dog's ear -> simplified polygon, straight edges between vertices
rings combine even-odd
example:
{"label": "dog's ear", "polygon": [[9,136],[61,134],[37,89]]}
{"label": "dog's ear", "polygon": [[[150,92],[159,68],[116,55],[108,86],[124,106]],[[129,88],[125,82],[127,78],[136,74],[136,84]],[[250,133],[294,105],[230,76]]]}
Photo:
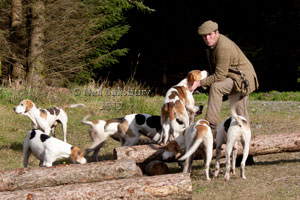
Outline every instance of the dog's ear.
{"label": "dog's ear", "polygon": [[180,151],[180,148],[177,142],[178,141],[173,140],[169,142],[166,146],[167,151],[173,152],[175,155]]}
{"label": "dog's ear", "polygon": [[201,80],[202,75],[200,70],[193,70],[188,73],[186,79],[187,77],[187,82],[192,85],[193,83],[194,82],[200,80]]}
{"label": "dog's ear", "polygon": [[180,152],[180,148],[177,142],[176,141],[175,147],[175,151],[179,153]]}
{"label": "dog's ear", "polygon": [[25,108],[25,112],[27,112],[32,109],[33,105],[33,102],[30,100],[24,100],[23,102],[23,106],[24,105],[26,109]]}
{"label": "dog's ear", "polygon": [[76,163],[76,160],[79,155],[80,157],[81,152],[80,154],[80,151],[78,147],[73,147],[72,145],[71,149],[71,153],[70,157],[72,162],[75,163]]}

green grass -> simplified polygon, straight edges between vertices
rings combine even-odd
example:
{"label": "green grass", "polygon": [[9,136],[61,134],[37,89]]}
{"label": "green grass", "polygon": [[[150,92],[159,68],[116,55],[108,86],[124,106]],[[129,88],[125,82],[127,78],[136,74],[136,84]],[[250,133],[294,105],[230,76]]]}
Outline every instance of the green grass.
{"label": "green grass", "polygon": [[267,93],[263,92],[252,93],[250,96],[250,100],[258,100],[275,101],[300,101],[300,92],[285,92],[271,91]]}
{"label": "green grass", "polygon": [[[87,106],[76,108],[68,108],[67,111],[69,120],[67,139],[70,144],[78,146],[83,149],[88,147],[91,143],[88,133],[89,127],[80,123],[82,119],[86,114],[91,114],[90,120],[120,117],[126,114],[135,113],[146,113],[159,115],[164,96],[156,96],[154,90],[136,82],[125,83],[119,82],[112,86],[107,84],[91,84],[86,86],[74,87],[69,89],[55,88],[36,89],[26,90],[16,90],[5,88],[0,88],[0,170],[22,168],[22,146],[25,135],[31,128],[31,122],[28,117],[15,114],[13,108],[23,99],[31,99],[38,107],[47,108],[54,105],[61,106],[65,104],[78,103],[83,103]],[[222,177],[217,179],[213,178],[211,182],[206,182],[204,172],[203,161],[195,161],[193,164],[193,171],[191,175],[193,183],[193,195],[194,199],[287,199],[300,199],[299,185],[300,181],[300,167],[299,163],[300,153],[286,153],[263,156],[259,156],[255,157],[256,164],[252,166],[246,166],[246,172],[247,180],[240,179],[238,175],[232,177],[229,183],[225,183]],[[251,119],[252,129],[253,135],[295,132],[300,130],[300,92],[288,92],[280,93],[273,91],[268,93],[254,93],[250,95],[249,111]],[[113,96],[103,92],[101,96],[84,94],[84,89],[90,89],[96,91],[101,87],[104,89],[108,88],[117,90],[118,87],[140,90],[150,90],[150,97],[142,96]],[[109,139],[104,148],[100,150],[99,157],[100,160],[112,159],[112,153],[114,148],[119,146],[118,142]],[[208,97],[204,94],[195,94],[195,101],[197,105],[204,105],[204,114],[206,111],[207,101]],[[223,103],[222,111],[220,116],[220,120],[229,116],[229,101]],[[38,167],[38,160],[32,155],[29,162],[29,167]],[[172,173],[181,171],[177,164],[169,164]],[[276,101],[274,100],[287,101],[276,106],[267,102],[258,100]],[[60,140],[63,138],[61,125],[56,128],[57,136]],[[101,111],[101,107],[109,102],[112,106],[116,101],[116,107],[105,107]],[[60,160],[54,164],[70,163],[66,160]],[[80,95],[74,95],[75,88],[81,91]],[[119,110],[120,103],[117,102],[122,102],[122,109]],[[224,169],[224,159],[221,167]],[[213,160],[211,167],[215,166]],[[196,118],[203,117],[203,115]]]}
{"label": "green grass", "polygon": [[[250,100],[254,100],[271,101],[300,101],[300,92],[285,92],[271,91],[269,92],[255,92],[250,94]],[[206,94],[196,94],[195,96],[194,94],[195,101],[207,101],[208,99],[208,95]]]}

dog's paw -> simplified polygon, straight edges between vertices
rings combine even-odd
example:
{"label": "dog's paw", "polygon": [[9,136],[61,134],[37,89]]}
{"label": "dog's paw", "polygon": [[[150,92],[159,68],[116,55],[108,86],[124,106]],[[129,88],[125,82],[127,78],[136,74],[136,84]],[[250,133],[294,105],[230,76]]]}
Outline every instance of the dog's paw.
{"label": "dog's paw", "polygon": [[229,173],[226,173],[224,177],[225,181],[229,181],[230,177]]}
{"label": "dog's paw", "polygon": [[219,171],[215,171],[214,173],[214,177],[218,178],[219,176]]}
{"label": "dog's paw", "polygon": [[235,169],[231,169],[230,173],[231,175],[235,175],[236,174]]}

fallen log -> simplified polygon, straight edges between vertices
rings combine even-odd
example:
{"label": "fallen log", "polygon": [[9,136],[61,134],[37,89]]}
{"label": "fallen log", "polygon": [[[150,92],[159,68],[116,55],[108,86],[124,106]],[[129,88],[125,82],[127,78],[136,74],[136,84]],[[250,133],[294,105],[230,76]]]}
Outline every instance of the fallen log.
{"label": "fallen log", "polygon": [[31,199],[38,200],[57,199],[55,200],[66,199],[192,199],[192,183],[189,174],[185,173],[181,173],[177,174],[172,174],[156,176],[146,176],[142,177],[105,181],[101,182],[74,184],[52,187],[45,187],[34,189],[19,190],[13,191],[0,192],[1,199]]}
{"label": "fallen log", "polygon": [[[300,151],[300,133],[290,133],[286,134],[277,134],[261,135],[252,137],[250,147],[250,155],[254,156],[259,155],[287,152],[293,152]],[[152,144],[148,145],[130,146],[123,147],[119,147],[114,149],[114,157],[117,159],[129,158],[134,160],[138,163],[149,162],[152,160],[162,160],[162,155],[165,150],[163,146]],[[194,159],[203,159],[200,150],[197,150]],[[242,155],[242,147],[239,143],[238,155]],[[223,148],[222,153],[222,157],[225,157],[225,148]],[[171,162],[176,160],[169,159]],[[215,156],[215,149],[214,151],[214,158]]]}
{"label": "fallen log", "polygon": [[[288,152],[295,152],[300,151],[300,133],[290,133],[286,134],[278,134],[266,135],[254,136],[251,141],[250,148],[250,154],[253,155],[261,155],[277,153]],[[239,151],[240,155],[242,152],[242,148],[240,145]]]}
{"label": "fallen log", "polygon": [[149,162],[153,160],[161,160],[161,156],[165,150],[160,145],[156,144],[151,144],[147,145],[143,145],[129,146],[124,146],[115,148],[113,154],[114,159],[120,160],[119,159],[129,158],[133,160],[137,163]]}
{"label": "fallen log", "polygon": [[136,164],[133,160],[126,159],[122,159],[117,161],[106,161],[94,163],[90,163],[83,165],[76,164],[66,165],[60,165],[52,167],[34,168],[27,168],[21,169],[0,171],[0,191],[8,191],[24,189],[35,188],[68,184],[78,183],[82,183],[108,180],[125,178],[143,175],[141,170]]}

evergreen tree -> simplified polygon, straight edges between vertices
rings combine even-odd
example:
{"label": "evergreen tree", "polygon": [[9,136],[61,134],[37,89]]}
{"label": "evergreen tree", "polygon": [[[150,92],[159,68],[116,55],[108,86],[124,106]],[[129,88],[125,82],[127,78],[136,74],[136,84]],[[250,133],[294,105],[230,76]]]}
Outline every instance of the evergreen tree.
{"label": "evergreen tree", "polygon": [[81,78],[86,77],[91,77],[95,78],[97,75],[96,71],[104,67],[108,67],[119,62],[119,58],[126,55],[128,52],[128,48],[124,47],[116,48],[116,46],[121,37],[128,33],[130,26],[127,21],[126,14],[129,10],[133,9],[137,9],[141,12],[152,12],[153,10],[143,4],[143,0],[137,0],[133,1],[129,0],[90,0],[89,4],[94,7],[92,13],[93,22],[90,27],[92,40],[91,40],[90,44],[93,49],[92,53],[87,57],[87,63],[90,63],[82,74]]}
{"label": "evergreen tree", "polygon": [[[39,0],[16,1],[4,0],[0,0],[0,36],[1,80],[2,84],[11,86],[22,85],[27,82],[30,86],[36,87],[41,85],[41,83],[56,86],[62,86],[67,84],[69,80],[83,83],[89,80],[93,76],[93,72],[100,68],[109,66],[118,62],[119,56],[124,56],[128,52],[127,48],[117,48],[116,45],[122,36],[127,33],[130,27],[126,21],[126,12],[132,9],[137,9],[143,12],[150,12],[151,9],[142,4],[143,0],[86,0],[82,1],[78,0],[51,0],[47,1]],[[14,85],[15,79],[19,83]],[[39,9],[41,4],[44,10]]]}

